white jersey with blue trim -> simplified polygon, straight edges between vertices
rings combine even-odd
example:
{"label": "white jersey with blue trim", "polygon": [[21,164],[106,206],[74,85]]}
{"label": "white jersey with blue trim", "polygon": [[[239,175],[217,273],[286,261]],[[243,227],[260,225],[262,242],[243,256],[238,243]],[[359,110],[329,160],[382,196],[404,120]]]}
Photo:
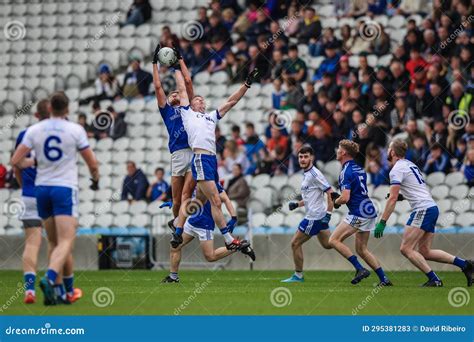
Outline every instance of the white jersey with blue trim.
{"label": "white jersey with blue trim", "polygon": [[436,204],[432,197],[428,187],[426,184],[422,174],[417,166],[409,160],[403,159],[399,159],[395,164],[389,174],[390,181],[390,185],[400,185],[400,192],[409,203],[412,209],[413,210],[426,209],[435,206]]}
{"label": "white jersey with blue trim", "polygon": [[217,110],[207,113],[194,112],[189,106],[187,107],[179,107],[182,117],[184,127],[188,136],[188,141],[191,149],[199,148],[216,154],[215,130],[218,122],[221,118]]}
{"label": "white jersey with blue trim", "polygon": [[77,152],[89,147],[87,135],[83,127],[77,124],[61,118],[52,118],[43,120],[36,124],[28,128],[21,143],[34,150],[37,162],[37,174],[35,182],[35,186],[62,186],[77,189],[78,185],[78,181]]}
{"label": "white jersey with blue trim", "polygon": [[326,202],[324,199],[324,193],[331,188],[327,180],[321,172],[313,165],[309,170],[305,171],[303,181],[301,187],[302,198],[304,202],[306,214],[305,213],[305,218],[309,220],[317,220],[321,219],[326,215],[327,207]]}

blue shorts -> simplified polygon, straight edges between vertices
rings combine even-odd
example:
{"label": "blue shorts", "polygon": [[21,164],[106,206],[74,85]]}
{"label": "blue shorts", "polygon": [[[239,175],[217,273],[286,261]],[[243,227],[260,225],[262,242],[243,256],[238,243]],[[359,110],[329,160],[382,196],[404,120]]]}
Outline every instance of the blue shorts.
{"label": "blue shorts", "polygon": [[435,206],[425,209],[416,210],[411,213],[409,218],[406,224],[408,226],[420,228],[428,232],[434,233],[436,224],[439,214],[439,210],[437,206]]}
{"label": "blue shorts", "polygon": [[321,220],[313,220],[303,219],[300,223],[298,229],[300,231],[305,234],[309,236],[313,236],[316,235],[322,230],[328,229],[329,227],[327,223],[322,223]]}
{"label": "blue shorts", "polygon": [[37,186],[35,194],[36,194],[37,206],[39,216],[43,219],[47,219],[47,218],[61,215],[77,217],[77,207],[78,199],[76,190],[68,187],[54,186]]}
{"label": "blue shorts", "polygon": [[199,181],[203,180],[219,182],[218,169],[217,162],[217,158],[215,155],[199,154],[194,154],[192,161],[192,165],[191,169],[194,180]]}

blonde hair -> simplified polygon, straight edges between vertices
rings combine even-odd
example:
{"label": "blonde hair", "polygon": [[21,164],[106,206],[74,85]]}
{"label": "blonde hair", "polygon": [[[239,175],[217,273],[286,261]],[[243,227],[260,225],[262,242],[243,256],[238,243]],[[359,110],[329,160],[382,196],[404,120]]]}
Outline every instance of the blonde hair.
{"label": "blonde hair", "polygon": [[406,154],[408,147],[407,143],[404,141],[400,139],[396,139],[391,142],[391,147],[397,157],[404,158]]}
{"label": "blonde hair", "polygon": [[339,147],[343,149],[353,158],[358,154],[359,150],[359,145],[353,141],[346,139],[344,139],[339,142]]}

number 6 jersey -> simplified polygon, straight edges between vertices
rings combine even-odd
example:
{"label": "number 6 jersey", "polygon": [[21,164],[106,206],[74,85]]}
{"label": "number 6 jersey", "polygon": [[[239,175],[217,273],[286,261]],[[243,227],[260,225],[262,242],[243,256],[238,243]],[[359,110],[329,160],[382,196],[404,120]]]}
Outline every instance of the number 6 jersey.
{"label": "number 6 jersey", "polygon": [[28,128],[22,141],[23,144],[34,151],[37,162],[37,173],[35,186],[62,186],[77,189],[78,183],[77,152],[89,147],[87,136],[83,127],[78,124],[68,121],[62,118],[49,118],[41,121]]}
{"label": "number 6 jersey", "polygon": [[426,209],[436,205],[418,167],[410,161],[405,159],[400,159],[395,164],[389,174],[390,181],[390,185],[400,185],[400,192],[409,203],[413,211],[414,210]]}

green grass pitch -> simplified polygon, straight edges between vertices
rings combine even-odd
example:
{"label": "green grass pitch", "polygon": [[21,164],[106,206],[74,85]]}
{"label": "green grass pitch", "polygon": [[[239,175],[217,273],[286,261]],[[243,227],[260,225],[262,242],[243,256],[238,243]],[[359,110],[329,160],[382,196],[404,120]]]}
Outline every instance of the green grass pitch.
{"label": "green grass pitch", "polygon": [[419,285],[425,281],[425,276],[418,272],[390,272],[389,275],[395,286],[391,288],[374,288],[378,278],[373,274],[358,285],[349,284],[354,272],[326,271],[309,271],[305,273],[306,283],[284,284],[279,281],[291,275],[290,271],[180,271],[181,282],[177,284],[160,284],[161,279],[168,273],[164,271],[76,271],[76,285],[84,290],[84,298],[70,306],[46,307],[42,305],[42,293],[38,292],[39,302],[33,305],[23,305],[22,276],[21,271],[0,271],[0,315],[201,315],[407,315],[468,315],[474,313],[474,298],[460,307],[451,306],[448,296],[452,289],[463,286],[463,291],[469,298],[474,296],[474,288],[466,288],[466,281],[462,272],[439,272],[446,286],[442,288],[420,288]]}

